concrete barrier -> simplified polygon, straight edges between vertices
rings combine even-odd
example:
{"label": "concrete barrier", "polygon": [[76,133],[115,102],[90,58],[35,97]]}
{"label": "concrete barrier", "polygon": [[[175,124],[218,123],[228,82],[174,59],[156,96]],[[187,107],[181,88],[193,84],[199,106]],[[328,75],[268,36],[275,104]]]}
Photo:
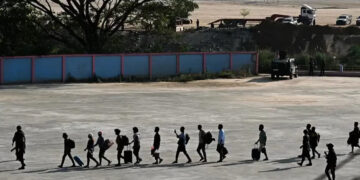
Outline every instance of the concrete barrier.
{"label": "concrete barrier", "polygon": [[139,78],[152,78],[167,77],[182,74],[217,73],[224,71],[238,71],[246,69],[255,74],[258,73],[258,52],[218,52],[214,53],[194,52],[188,52],[186,53],[155,53],[133,54],[99,54],[69,55],[34,56],[14,57],[0,57],[0,84],[42,83],[49,82],[66,82],[70,80],[75,80],[84,81],[89,80],[95,77],[106,79],[119,78],[128,78],[132,77]]}

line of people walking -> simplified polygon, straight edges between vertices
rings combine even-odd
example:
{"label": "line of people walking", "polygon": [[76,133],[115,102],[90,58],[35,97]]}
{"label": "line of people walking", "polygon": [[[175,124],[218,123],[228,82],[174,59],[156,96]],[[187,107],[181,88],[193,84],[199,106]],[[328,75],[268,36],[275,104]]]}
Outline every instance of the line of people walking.
{"label": "line of people walking", "polygon": [[[139,164],[142,160],[139,153],[140,151],[140,136],[138,127],[133,127],[133,139],[131,143],[126,135],[120,135],[121,131],[120,129],[115,129],[114,132],[116,136],[115,143],[108,139],[105,140],[101,131],[98,132],[98,137],[96,143],[92,134],[88,134],[88,141],[84,151],[87,151],[87,162],[84,168],[89,168],[90,160],[96,163],[95,167],[101,166],[103,158],[107,163],[107,165],[111,165],[112,161],[105,156],[106,151],[114,144],[117,143],[117,162],[116,166],[121,166],[121,159],[123,159],[124,163],[132,163],[132,153],[136,159],[135,164]],[[316,149],[320,141],[320,134],[316,132],[316,128],[310,124],[307,124],[306,128],[303,132],[304,136],[300,148],[302,149],[301,160],[298,164],[302,166],[306,158],[309,162],[306,166],[312,166],[312,159],[319,158],[322,156]],[[24,157],[26,146],[26,138],[21,126],[17,126],[17,130],[14,135],[12,146],[14,146],[11,151],[15,150],[17,159],[21,164],[20,170],[25,169]],[[202,127],[202,125],[198,125],[199,134],[199,138],[197,150],[196,150],[200,157],[200,162],[207,162],[206,146],[216,140],[212,136],[211,132],[205,132]],[[62,157],[61,164],[57,167],[62,168],[67,157],[71,160],[72,166],[70,167],[76,167],[76,163],[82,166],[83,164],[79,157],[75,156],[73,157],[71,152],[75,147],[75,142],[71,139],[69,137],[67,133],[63,133],[64,145],[64,153]],[[191,137],[185,132],[185,127],[180,127],[180,133],[179,135],[175,129],[174,132],[178,140],[177,144],[178,144],[174,163],[178,163],[178,158],[181,151],[188,159],[187,163],[191,163],[192,160],[187,152],[186,147]],[[333,144],[330,143],[326,145],[328,148],[328,152],[324,152],[328,164],[325,171],[328,179],[335,179],[335,175],[336,161],[337,159]],[[225,133],[223,129],[223,124],[218,124],[218,138],[216,151],[219,153],[219,158],[218,162],[222,162],[226,157],[228,151],[225,145]],[[160,156],[159,150],[161,142],[160,129],[159,127],[155,127],[154,132],[155,133],[154,138],[153,145],[151,149],[151,154],[155,160],[154,164],[160,164],[163,160]],[[260,124],[259,127],[259,137],[255,144],[259,144],[258,149],[259,154],[263,153],[265,157],[264,161],[269,160],[266,148],[267,137],[264,129],[264,125]],[[350,132],[347,142],[351,147],[351,153],[354,153],[354,147],[360,148],[359,144],[360,132],[357,121],[354,124],[354,130]],[[96,146],[99,146],[99,160],[95,159],[93,154]],[[129,145],[133,145],[133,151],[129,150]],[[312,151],[312,158],[310,155],[310,151]],[[330,177],[329,171],[332,173]],[[126,146],[127,150],[124,150]]]}

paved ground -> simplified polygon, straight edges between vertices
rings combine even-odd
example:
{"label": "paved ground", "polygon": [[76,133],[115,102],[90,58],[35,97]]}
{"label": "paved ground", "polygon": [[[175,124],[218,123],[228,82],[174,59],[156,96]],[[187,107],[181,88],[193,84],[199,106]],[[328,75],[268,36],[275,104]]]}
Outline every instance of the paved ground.
{"label": "paved ground", "polygon": [[[325,158],[315,159],[313,167],[298,167],[296,157],[300,152],[302,131],[307,123],[315,125],[321,135],[320,152],[326,150],[325,143],[331,142],[335,144],[340,166],[337,172],[337,178],[342,180],[359,178],[360,156],[348,156],[350,148],[346,145],[346,140],[355,120],[359,121],[360,93],[360,78],[318,77],[302,77],[292,80],[282,80],[271,82],[268,77],[260,76],[259,77],[237,80],[214,80],[184,83],[104,84],[29,85],[19,86],[0,86],[0,179],[115,179],[187,179],[321,179],[325,165]],[[141,134],[141,155],[145,161],[139,166],[125,165],[119,168],[112,166],[86,170],[79,168],[58,169],[63,150],[62,132],[66,131],[77,143],[73,155],[79,155],[84,161],[86,153],[82,151],[86,144],[87,134],[103,130],[105,138],[114,139],[113,128],[121,128],[123,133],[131,136],[132,126],[138,126]],[[196,124],[203,124],[205,130],[211,130],[215,135],[218,122],[224,124],[226,135],[226,145],[231,153],[224,163],[215,163],[218,159],[214,143],[207,148],[209,164],[196,163],[199,158],[195,151],[197,145]],[[22,124],[28,140],[28,147],[26,155],[27,170],[18,172],[19,163],[14,161],[14,154],[10,153],[11,139],[17,124]],[[187,149],[195,163],[172,165],[177,141],[172,130],[184,124],[191,138]],[[258,134],[257,128],[260,123],[264,123],[268,138],[269,162],[254,162],[250,160],[250,151]],[[153,126],[160,126],[162,138],[161,154],[165,159],[162,165],[158,166],[151,165],[153,160],[149,153],[153,135]],[[116,149],[112,147],[107,153],[108,157],[115,160]],[[180,162],[185,162],[185,158],[181,155]],[[66,159],[66,166],[70,165]]]}

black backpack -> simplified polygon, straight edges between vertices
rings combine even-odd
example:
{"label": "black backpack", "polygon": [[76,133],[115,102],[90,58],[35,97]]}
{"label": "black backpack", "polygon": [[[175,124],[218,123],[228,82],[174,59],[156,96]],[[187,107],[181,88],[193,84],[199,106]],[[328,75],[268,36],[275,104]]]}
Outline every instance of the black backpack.
{"label": "black backpack", "polygon": [[189,144],[188,143],[190,139],[190,137],[187,133],[185,136],[185,142],[186,140],[185,144]]}
{"label": "black backpack", "polygon": [[107,138],[104,142],[103,149],[106,150],[110,148],[113,144],[113,142],[112,142],[108,139]]}
{"label": "black backpack", "polygon": [[215,140],[212,136],[211,132],[210,131],[208,132],[204,135],[204,139],[206,144],[211,144],[213,140],[214,142]]}
{"label": "black backpack", "polygon": [[123,145],[125,146],[129,145],[129,141],[128,137],[124,135],[124,136],[121,137]]}
{"label": "black backpack", "polygon": [[69,138],[68,142],[70,149],[74,149],[75,148],[75,144],[74,140],[70,139]]}

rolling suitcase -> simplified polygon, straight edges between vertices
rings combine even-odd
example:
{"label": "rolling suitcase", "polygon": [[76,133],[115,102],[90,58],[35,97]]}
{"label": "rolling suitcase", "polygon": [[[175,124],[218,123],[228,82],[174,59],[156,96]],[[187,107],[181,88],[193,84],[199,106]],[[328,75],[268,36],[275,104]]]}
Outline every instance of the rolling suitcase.
{"label": "rolling suitcase", "polygon": [[124,159],[125,163],[132,163],[132,152],[133,151],[129,150],[129,146],[126,147],[128,147],[127,150],[124,151]]}
{"label": "rolling suitcase", "polygon": [[83,166],[84,164],[81,159],[77,156],[74,156],[74,159],[76,163],[80,166]]}
{"label": "rolling suitcase", "polygon": [[253,160],[258,161],[260,158],[260,153],[261,153],[258,147],[254,147],[252,150],[252,151],[251,155]]}

